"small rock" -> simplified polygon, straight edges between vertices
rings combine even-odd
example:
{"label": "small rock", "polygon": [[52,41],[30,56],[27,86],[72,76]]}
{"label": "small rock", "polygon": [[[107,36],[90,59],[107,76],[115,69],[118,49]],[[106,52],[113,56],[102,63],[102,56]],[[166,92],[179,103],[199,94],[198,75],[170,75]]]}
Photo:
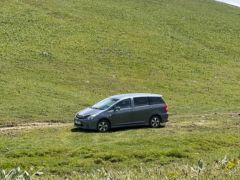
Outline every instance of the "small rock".
{"label": "small rock", "polygon": [[49,53],[44,51],[44,52],[41,53],[45,56],[48,56],[49,54]]}
{"label": "small rock", "polygon": [[36,176],[40,176],[44,174],[43,172],[36,172],[35,174]]}

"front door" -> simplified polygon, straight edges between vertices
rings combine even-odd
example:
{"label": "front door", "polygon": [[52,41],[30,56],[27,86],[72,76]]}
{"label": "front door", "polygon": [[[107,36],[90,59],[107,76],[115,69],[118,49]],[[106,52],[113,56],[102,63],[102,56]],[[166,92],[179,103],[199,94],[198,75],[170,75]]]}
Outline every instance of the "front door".
{"label": "front door", "polygon": [[132,118],[132,108],[131,99],[126,99],[119,102],[112,108],[116,110],[113,110],[111,118],[111,124],[113,127],[120,126],[128,125]]}

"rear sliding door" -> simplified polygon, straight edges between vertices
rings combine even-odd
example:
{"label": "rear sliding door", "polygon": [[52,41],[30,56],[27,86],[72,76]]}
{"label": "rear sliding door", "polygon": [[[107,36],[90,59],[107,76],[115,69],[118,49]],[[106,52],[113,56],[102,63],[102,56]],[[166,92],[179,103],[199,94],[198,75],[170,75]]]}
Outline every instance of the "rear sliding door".
{"label": "rear sliding door", "polygon": [[146,122],[150,117],[151,113],[151,109],[149,103],[148,97],[137,97],[133,98],[133,105],[134,103],[133,112],[133,123],[140,124],[145,124]]}

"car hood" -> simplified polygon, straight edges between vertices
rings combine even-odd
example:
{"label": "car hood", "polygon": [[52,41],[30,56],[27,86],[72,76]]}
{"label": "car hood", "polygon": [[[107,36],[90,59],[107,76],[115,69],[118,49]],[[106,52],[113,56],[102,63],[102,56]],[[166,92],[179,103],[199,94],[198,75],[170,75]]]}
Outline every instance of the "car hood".
{"label": "car hood", "polygon": [[86,108],[82,110],[77,113],[78,115],[83,116],[87,116],[100,113],[104,110],[90,108]]}

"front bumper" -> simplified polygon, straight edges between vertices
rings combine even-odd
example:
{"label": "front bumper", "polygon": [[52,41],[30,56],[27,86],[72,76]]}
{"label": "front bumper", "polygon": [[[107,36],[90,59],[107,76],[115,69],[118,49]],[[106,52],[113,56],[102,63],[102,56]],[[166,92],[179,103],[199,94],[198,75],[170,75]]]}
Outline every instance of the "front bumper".
{"label": "front bumper", "polygon": [[83,119],[79,119],[75,117],[74,120],[74,126],[78,128],[87,129],[96,129],[96,126],[93,124],[96,124],[91,121],[92,120]]}

